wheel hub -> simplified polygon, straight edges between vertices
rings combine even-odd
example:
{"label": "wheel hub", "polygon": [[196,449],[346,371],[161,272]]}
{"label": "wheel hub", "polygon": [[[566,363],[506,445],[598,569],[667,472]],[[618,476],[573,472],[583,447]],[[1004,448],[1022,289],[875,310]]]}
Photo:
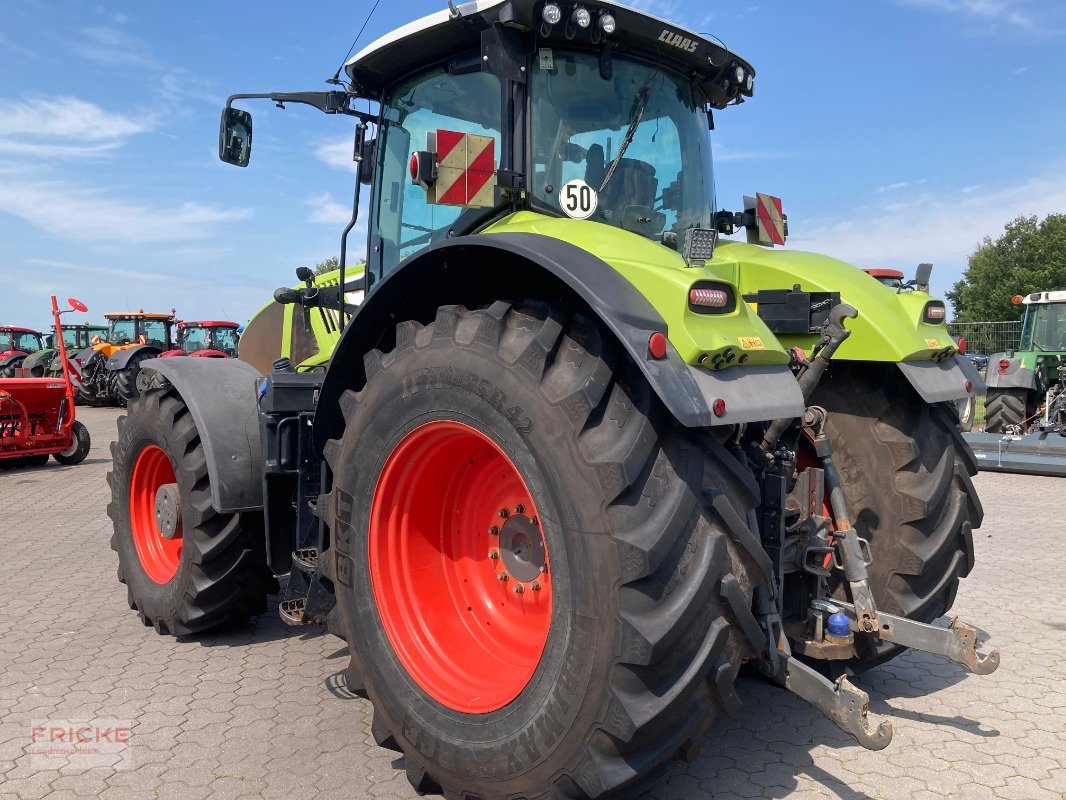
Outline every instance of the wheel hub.
{"label": "wheel hub", "polygon": [[181,517],[180,508],[180,499],[177,483],[168,483],[160,486],[156,491],[154,509],[155,516],[160,535],[165,539],[169,540],[174,539],[178,532],[178,523]]}
{"label": "wheel hub", "polygon": [[546,568],[546,559],[544,539],[541,530],[531,517],[519,514],[508,517],[500,533],[500,554],[504,567],[513,578],[519,581],[526,582],[539,578]]}

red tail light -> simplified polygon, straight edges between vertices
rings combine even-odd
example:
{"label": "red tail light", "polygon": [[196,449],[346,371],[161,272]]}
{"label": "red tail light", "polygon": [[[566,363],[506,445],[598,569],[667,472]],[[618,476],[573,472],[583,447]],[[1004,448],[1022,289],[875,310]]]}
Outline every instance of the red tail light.
{"label": "red tail light", "polygon": [[691,288],[689,296],[690,304],[708,308],[725,308],[729,302],[729,297],[728,293],[722,290],[705,288]]}

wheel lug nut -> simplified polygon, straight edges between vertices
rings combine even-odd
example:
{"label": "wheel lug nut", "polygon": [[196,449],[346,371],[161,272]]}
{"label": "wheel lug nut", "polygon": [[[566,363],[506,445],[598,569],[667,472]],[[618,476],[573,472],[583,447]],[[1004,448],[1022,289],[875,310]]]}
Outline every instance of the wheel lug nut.
{"label": "wheel lug nut", "polygon": [[541,588],[541,584],[537,581],[535,581],[531,583],[530,588],[534,591],[540,591],[542,587]]}
{"label": "wheel lug nut", "polygon": [[523,504],[517,504],[515,508],[515,514],[521,514],[523,513],[525,509]]}
{"label": "wheel lug nut", "polygon": [[495,560],[500,558],[499,550],[493,549],[488,552],[488,558]]}
{"label": "wheel lug nut", "polygon": [[494,536],[499,535],[499,527],[495,525],[494,525],[489,528],[489,534]]}
{"label": "wheel lug nut", "polygon": [[547,567],[545,566],[541,566],[539,569],[540,573],[543,573],[541,574],[547,573]]}
{"label": "wheel lug nut", "polygon": [[539,526],[539,522],[537,517],[533,516],[535,517],[531,517],[531,521],[532,525],[537,526]]}
{"label": "wheel lug nut", "polygon": [[514,592],[517,594],[522,594],[524,590],[523,585],[519,583],[514,586]]}
{"label": "wheel lug nut", "polygon": [[509,512],[507,508],[501,508],[498,513],[500,517],[505,519],[509,516]]}
{"label": "wheel lug nut", "polygon": [[502,582],[508,580],[509,576],[507,572],[502,572],[497,575],[497,580]]}

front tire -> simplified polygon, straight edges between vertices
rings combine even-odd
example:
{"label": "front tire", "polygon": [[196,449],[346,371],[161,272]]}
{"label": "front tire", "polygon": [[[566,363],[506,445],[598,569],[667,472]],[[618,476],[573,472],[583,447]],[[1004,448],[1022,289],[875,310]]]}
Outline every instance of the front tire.
{"label": "front tire", "polygon": [[[924,402],[893,365],[835,363],[822,379],[810,402],[829,411],[826,429],[843,483],[848,510],[859,536],[868,540],[874,557],[867,574],[879,610],[927,623],[944,614],[953,605],[960,579],[970,573],[974,563],[972,530],[981,525],[983,510],[970,478],[977,473],[973,457],[961,436],[951,410]],[[852,667],[858,672],[884,662],[902,652],[903,648],[863,641]]]}
{"label": "front tire", "polygon": [[278,588],[266,565],[261,515],[256,513],[225,514],[214,511],[204,449],[190,411],[176,390],[169,386],[136,398],[118,422],[118,440],[112,443],[113,469],[108,475],[112,498],[107,510],[115,530],[110,544],[119,556],[119,581],[126,584],[129,603],[143,621],[161,634],[188,635],[238,623],[265,610],[267,596]]}
{"label": "front tire", "polygon": [[[622,788],[635,793],[662,766],[703,732],[714,716],[739,704],[732,686],[740,663],[755,654],[755,645],[741,634],[737,614],[749,615],[755,568],[735,543],[751,535],[743,521],[755,502],[753,481],[713,437],[679,428],[667,415],[645,380],[590,320],[541,303],[514,307],[500,301],[485,310],[441,307],[434,324],[400,323],[395,351],[368,353],[366,387],[341,397],[346,429],[324,452],[334,474],[333,490],[320,502],[334,539],[322,562],[336,584],[337,604],[329,624],[350,643],[349,687],[365,690],[374,706],[373,733],[378,743],[404,752],[407,776],[417,791],[443,789],[447,796],[593,798]],[[528,572],[513,544],[524,531],[547,570]]]}

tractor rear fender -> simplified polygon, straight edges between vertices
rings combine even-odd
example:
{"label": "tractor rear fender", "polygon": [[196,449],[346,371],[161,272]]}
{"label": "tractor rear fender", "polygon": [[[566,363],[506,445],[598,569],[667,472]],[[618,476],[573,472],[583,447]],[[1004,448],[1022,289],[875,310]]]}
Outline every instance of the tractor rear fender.
{"label": "tractor rear fender", "polygon": [[[1008,357],[1006,353],[998,353],[990,356],[986,370],[986,383],[989,388],[1019,388],[1035,390],[1037,386],[1036,373],[1034,369],[1025,366],[1021,358],[1013,357]],[[1001,372],[1000,365],[1001,360],[1005,360],[1009,363]]]}
{"label": "tractor rear fender", "polygon": [[20,360],[24,358],[26,354],[21,352],[16,352],[0,357],[0,369],[9,366],[14,361]]}
{"label": "tractor rear fender", "polygon": [[[735,366],[717,372],[686,364],[670,344],[663,360],[648,358],[649,337],[656,332],[669,333],[665,321],[646,298],[610,265],[588,251],[557,238],[522,231],[487,235],[462,236],[440,242],[402,262],[371,289],[341,337],[324,380],[315,425],[315,443],[320,448],[341,428],[339,397],[346,389],[359,389],[365,382],[363,355],[374,349],[390,350],[395,344],[395,324],[407,320],[431,323],[439,306],[458,304],[475,307],[498,301],[546,300],[584,311],[600,320],[639,367],[665,406],[684,426],[696,427],[800,416],[804,405],[798,385],[786,365]],[[715,399],[725,400],[725,412],[718,418],[712,410]]]}
{"label": "tractor rear fender", "polygon": [[[940,361],[906,361],[898,363],[898,367],[922,399],[928,403],[949,402],[985,394],[985,384],[975,366],[964,356],[957,355]],[[971,388],[967,390],[967,380]]]}
{"label": "tractor rear fender", "polygon": [[170,358],[154,359],[141,369],[155,372],[173,386],[189,409],[203,444],[212,494],[212,505],[220,514],[261,509],[263,504],[262,457],[260,447],[256,385],[260,373],[247,363],[236,359],[203,359]]}
{"label": "tractor rear fender", "polygon": [[106,369],[111,371],[124,369],[130,360],[134,355],[145,354],[149,356],[157,356],[160,352],[159,348],[149,345],[136,345],[115,351],[107,360],[105,365]]}

